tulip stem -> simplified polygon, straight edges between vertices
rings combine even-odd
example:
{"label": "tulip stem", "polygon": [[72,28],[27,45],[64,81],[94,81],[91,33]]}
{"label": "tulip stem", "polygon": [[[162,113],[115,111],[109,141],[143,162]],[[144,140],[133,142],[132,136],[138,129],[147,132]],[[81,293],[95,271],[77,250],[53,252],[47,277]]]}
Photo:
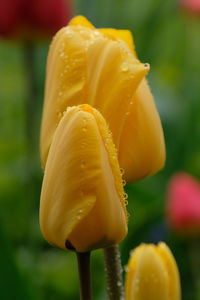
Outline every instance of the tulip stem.
{"label": "tulip stem", "polygon": [[33,42],[26,40],[24,46],[24,56],[26,77],[27,87],[27,93],[25,105],[26,120],[25,118],[26,123],[25,125],[27,141],[28,155],[32,154],[34,150],[35,144],[36,116],[38,103],[37,98],[37,86],[36,67],[35,46]]}
{"label": "tulip stem", "polygon": [[109,300],[123,300],[124,298],[124,291],[122,274],[122,270],[120,254],[119,245],[114,245],[116,246],[109,247],[104,249],[104,254],[105,268],[107,283],[107,288]]}
{"label": "tulip stem", "polygon": [[189,255],[191,266],[192,273],[195,287],[197,295],[200,295],[200,255],[199,257],[200,249],[200,242],[199,240],[194,238],[195,239],[191,239],[189,245]]}
{"label": "tulip stem", "polygon": [[80,291],[80,300],[91,300],[92,298],[91,286],[90,269],[90,252],[80,253],[76,252],[77,256],[79,275]]}

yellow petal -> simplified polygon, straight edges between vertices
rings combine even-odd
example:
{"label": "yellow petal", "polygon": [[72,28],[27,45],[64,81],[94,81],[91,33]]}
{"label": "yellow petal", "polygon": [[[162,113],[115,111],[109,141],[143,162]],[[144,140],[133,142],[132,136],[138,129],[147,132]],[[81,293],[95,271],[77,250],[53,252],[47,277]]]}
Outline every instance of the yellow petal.
{"label": "yellow petal", "polygon": [[125,285],[125,295],[126,300],[130,300],[133,299],[133,283],[135,276],[137,265],[138,262],[140,258],[142,251],[142,249],[146,246],[142,244],[143,245],[138,246],[135,250],[130,252],[131,257],[130,258],[127,267],[126,265],[126,270]]}
{"label": "yellow petal", "polygon": [[40,223],[41,229],[46,239],[52,244],[66,250],[66,240],[79,252],[82,252],[113,245],[123,239],[127,233],[127,221],[125,204],[123,196],[123,186],[115,148],[104,119],[98,112],[87,105],[70,108],[63,116],[56,130],[49,153],[46,165],[42,189],[40,209]]}
{"label": "yellow petal", "polygon": [[162,242],[158,244],[157,250],[163,261],[168,274],[169,274],[169,299],[172,300],[179,300],[181,299],[181,295],[180,278],[178,268],[175,260],[171,251],[167,245],[164,243]]}
{"label": "yellow petal", "polygon": [[40,144],[41,158],[43,167],[45,167],[47,157],[54,133],[62,115],[68,106],[78,105],[83,103],[87,103],[97,108],[103,115],[106,119],[113,134],[113,140],[118,150],[118,154],[121,167],[125,168],[125,178],[128,183],[135,181],[155,173],[163,167],[165,160],[165,148],[162,128],[152,95],[144,77],[149,69],[148,64],[143,65],[137,59],[134,50],[132,35],[128,30],[102,29],[95,29],[91,23],[84,17],[79,16],[73,19],[68,26],[60,30],[55,37],[53,41],[48,55],[47,74],[45,93],[45,101],[43,113]]}
{"label": "yellow petal", "polygon": [[[180,300],[180,288],[179,277],[177,267],[174,259],[171,253],[168,248],[164,243],[161,243],[157,246],[150,244],[143,244],[135,249],[131,254],[128,265],[127,270],[125,285],[125,290],[126,300]],[[174,279],[174,286],[171,285]]]}
{"label": "yellow petal", "polygon": [[165,149],[164,136],[159,116],[154,103],[153,97],[149,88],[146,80],[144,79],[139,86],[131,101],[131,104],[129,108],[129,113],[124,124],[118,149],[120,166],[125,169],[125,177],[127,182],[133,182],[155,173],[161,169],[165,162]]}
{"label": "yellow petal", "polygon": [[68,25],[73,26],[78,26],[78,25],[90,28],[94,28],[93,24],[87,20],[84,16],[80,15],[78,16],[77,16],[71,19]]}
{"label": "yellow petal", "polygon": [[149,67],[140,63],[131,53],[126,44],[122,41],[115,41],[107,38],[103,34],[96,30],[80,26],[69,26],[60,30],[51,45],[48,58],[44,108],[43,115],[41,133],[41,156],[44,167],[56,127],[59,121],[59,117],[67,107],[83,103],[87,103],[97,108],[103,115],[106,119],[113,134],[113,138],[116,145],[118,147],[121,133],[130,101],[138,86],[142,79],[148,71]]}
{"label": "yellow petal", "polygon": [[119,39],[124,41],[128,46],[130,50],[131,50],[135,57],[137,57],[137,55],[135,51],[135,46],[133,38],[131,31],[127,30],[119,30],[111,28],[100,28],[98,30],[109,38],[117,40]]}
{"label": "yellow petal", "polygon": [[87,37],[82,37],[75,26],[71,27],[69,26],[60,30],[54,38],[48,54],[47,69],[45,92],[45,97],[42,121],[40,143],[41,157],[43,166],[45,166],[46,161],[50,145],[56,128],[64,111],[65,111],[68,106],[84,103],[85,78],[86,74],[85,63],[85,42],[87,41]]}

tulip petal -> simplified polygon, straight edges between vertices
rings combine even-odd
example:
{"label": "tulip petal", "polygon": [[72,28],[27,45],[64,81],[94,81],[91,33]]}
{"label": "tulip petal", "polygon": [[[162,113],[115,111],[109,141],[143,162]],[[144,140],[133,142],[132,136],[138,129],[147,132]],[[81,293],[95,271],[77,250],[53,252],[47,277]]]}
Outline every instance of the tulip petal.
{"label": "tulip petal", "polygon": [[118,39],[124,41],[128,46],[130,50],[131,50],[135,57],[137,57],[137,55],[135,51],[135,46],[133,36],[130,30],[119,30],[111,28],[100,28],[99,31],[109,38],[117,40]]}
{"label": "tulip petal", "polygon": [[134,276],[130,279],[129,286],[129,292],[127,289],[127,295],[126,299],[142,300],[169,300],[168,295],[168,282],[169,278],[164,265],[161,259],[157,254],[156,249],[154,245],[144,246],[143,245],[136,250],[140,250],[135,253],[133,251],[133,257],[130,259],[134,260],[135,268],[133,272]]}
{"label": "tulip petal", "polygon": [[172,300],[176,300],[181,299],[181,293],[180,280],[178,268],[175,260],[169,248],[166,244],[161,242],[161,243],[158,244],[157,250],[162,259],[164,263],[166,268],[169,275],[169,292],[168,299]]}
{"label": "tulip petal", "polygon": [[130,253],[131,257],[127,266],[126,267],[126,272],[125,291],[125,298],[126,300],[130,300],[133,299],[133,282],[135,278],[135,276],[137,265],[137,261],[139,261],[142,251],[142,249],[146,246],[142,244],[139,246],[136,249]]}
{"label": "tulip petal", "polygon": [[109,126],[113,134],[113,139],[118,148],[119,140],[130,101],[139,84],[149,69],[149,67],[140,63],[131,53],[129,49],[124,42],[110,40],[98,31],[89,28],[77,26],[69,26],[59,31],[54,40],[51,47],[48,59],[47,72],[47,79],[45,93],[45,103],[42,123],[41,140],[41,155],[44,167],[46,161],[50,145],[60,116],[66,107],[86,103],[96,107],[109,122]]}
{"label": "tulip petal", "polygon": [[126,210],[124,202],[122,182],[116,152],[104,120],[101,115],[93,109],[83,105],[83,106],[71,108],[64,114],[56,130],[49,153],[45,170],[44,178],[41,197],[40,216],[40,222],[42,231],[46,239],[51,243],[61,248],[66,250],[66,241],[69,241],[72,246],[79,252],[83,252],[101,247],[109,246],[118,242],[127,234],[127,227]]}
{"label": "tulip petal", "polygon": [[129,113],[124,124],[123,130],[121,134],[120,146],[118,151],[119,153],[119,162],[121,167],[125,169],[125,177],[128,182],[133,182],[155,173],[163,167],[165,160],[165,146],[163,132],[159,116],[155,106],[152,94],[145,79],[143,79],[131,101],[131,105],[129,107]]}
{"label": "tulip petal", "polygon": [[[43,167],[45,165],[48,153],[56,127],[64,111],[66,110],[67,106],[72,106],[75,104],[79,104],[84,101],[85,71],[85,39],[81,37],[77,30],[72,30],[71,27],[67,27],[60,30],[55,37],[53,41],[49,52],[47,64],[47,72],[45,92],[45,98],[42,122],[40,146]],[[76,26],[72,27],[76,28]]]}
{"label": "tulip petal", "polygon": [[109,126],[112,132],[115,145],[118,149],[120,135],[126,116],[130,100],[140,82],[150,68],[147,68],[127,52],[129,48],[124,48],[124,43],[117,42],[110,40],[99,38],[96,42],[92,44],[87,53],[88,68],[87,97],[89,104],[97,108],[109,122]]}
{"label": "tulip petal", "polygon": [[131,256],[128,263],[127,270],[125,286],[126,300],[181,300],[180,283],[178,269],[174,258],[170,250],[165,243],[162,242],[157,245],[151,244],[143,244],[139,246],[131,252]]}
{"label": "tulip petal", "polygon": [[68,25],[73,26],[80,26],[78,25],[89,28],[92,28],[90,29],[95,28],[91,22],[89,22],[89,20],[83,16],[82,15],[78,15],[80,16],[77,16],[71,19],[69,23],[68,24]]}

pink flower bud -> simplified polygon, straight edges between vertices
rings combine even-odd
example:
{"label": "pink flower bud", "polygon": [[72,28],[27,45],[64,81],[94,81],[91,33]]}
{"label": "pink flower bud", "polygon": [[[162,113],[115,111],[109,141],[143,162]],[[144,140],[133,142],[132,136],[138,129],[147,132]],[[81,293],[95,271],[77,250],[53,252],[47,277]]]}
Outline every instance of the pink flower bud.
{"label": "pink flower bud", "polygon": [[167,217],[169,221],[171,227],[180,232],[187,233],[195,233],[200,231],[200,183],[194,178],[190,175],[185,173],[180,173],[173,176],[169,182],[167,200]]}
{"label": "pink flower bud", "polygon": [[25,39],[35,39],[42,36],[51,36],[62,27],[67,24],[71,16],[71,2],[68,0],[0,0],[0,36],[7,37],[5,38],[21,37]]}
{"label": "pink flower bud", "polygon": [[194,14],[200,14],[200,0],[181,0],[181,5],[186,12]]}

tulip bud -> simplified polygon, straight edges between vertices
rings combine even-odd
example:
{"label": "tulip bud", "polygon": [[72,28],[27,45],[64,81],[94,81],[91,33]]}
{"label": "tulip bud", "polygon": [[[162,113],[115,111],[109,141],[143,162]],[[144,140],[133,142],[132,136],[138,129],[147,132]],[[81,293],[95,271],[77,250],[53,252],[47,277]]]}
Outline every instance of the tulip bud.
{"label": "tulip bud", "polygon": [[27,16],[24,16],[26,19],[27,26],[35,32],[40,33],[51,36],[56,33],[59,29],[66,25],[71,16],[71,1],[67,0],[33,0],[29,1],[25,0],[24,6],[26,10]]}
{"label": "tulip bud", "polygon": [[175,259],[174,259],[173,255],[168,247],[165,243],[161,242],[157,246],[152,244],[143,244],[141,245],[131,252],[131,256],[128,263],[127,270],[125,288],[126,300],[181,300],[181,294],[179,274]]}
{"label": "tulip bud", "polygon": [[0,3],[0,8],[1,6],[0,13],[0,36],[6,37],[10,37],[14,35],[19,28],[21,23],[20,17],[21,17],[20,11],[22,0],[1,0]]}
{"label": "tulip bud", "polygon": [[41,159],[44,168],[47,159],[49,150],[57,124],[59,121],[59,116],[69,106],[77,105],[83,103],[87,103],[98,109],[105,118],[113,135],[113,140],[117,148],[119,161],[120,166],[125,169],[125,179],[129,182],[131,182],[152,174],[159,170],[163,166],[165,158],[165,149],[162,129],[159,117],[153,101],[151,93],[144,77],[149,69],[149,65],[141,63],[137,58],[134,49],[132,36],[130,32],[126,30],[102,29],[96,29],[88,20],[80,16],[73,19],[68,26],[60,30],[55,37],[51,45],[48,57],[44,107],[41,132]]}
{"label": "tulip bud", "polygon": [[26,40],[30,40],[35,39],[41,36],[51,36],[58,30],[62,27],[66,25],[71,15],[71,2],[68,0],[4,0],[0,0],[0,35],[7,38],[12,38],[17,36]]}
{"label": "tulip bud", "polygon": [[170,181],[168,187],[166,209],[167,218],[171,227],[177,231],[181,233],[188,234],[194,234],[200,231],[200,183],[194,178],[190,175],[185,173],[181,173],[173,176]]}
{"label": "tulip bud", "polygon": [[118,163],[116,151],[115,147],[112,141],[112,137],[104,119],[99,112],[88,105],[81,105],[77,107],[69,107],[62,117],[55,132],[49,152],[45,170],[42,188],[40,208],[40,225],[44,236],[49,243],[65,250],[70,247],[74,249],[78,252],[83,252],[98,248],[101,248],[113,245],[121,241],[127,235],[127,219],[124,194],[122,182],[122,177]]}
{"label": "tulip bud", "polygon": [[180,0],[180,4],[185,11],[190,14],[199,15],[200,13],[200,0]]}

